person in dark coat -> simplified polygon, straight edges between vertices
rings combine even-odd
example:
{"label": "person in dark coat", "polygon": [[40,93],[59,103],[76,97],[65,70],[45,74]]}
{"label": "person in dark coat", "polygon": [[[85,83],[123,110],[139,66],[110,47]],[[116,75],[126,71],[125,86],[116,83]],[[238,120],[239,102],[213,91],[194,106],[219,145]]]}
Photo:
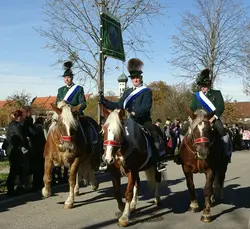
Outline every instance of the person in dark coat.
{"label": "person in dark coat", "polygon": [[21,110],[16,110],[12,115],[13,120],[9,123],[6,136],[7,142],[7,154],[9,159],[10,167],[10,171],[6,182],[7,188],[7,194],[11,196],[15,194],[14,191],[15,182],[18,175],[20,176],[20,178],[21,184],[25,185],[25,189],[27,187],[29,183],[28,178],[29,168],[26,166],[25,159],[28,153],[28,142],[25,136],[23,126],[22,124],[23,120],[23,114]]}
{"label": "person in dark coat", "polygon": [[[198,76],[196,82],[198,86],[200,86],[201,90],[193,95],[193,98],[191,103],[190,108],[193,112],[197,111],[199,109],[203,109],[207,111],[208,112],[215,112],[214,116],[209,120],[213,126],[219,134],[221,138],[223,147],[224,149],[225,156],[226,156],[229,162],[230,162],[231,158],[230,141],[230,137],[226,132],[224,128],[223,124],[221,120],[221,117],[224,111],[224,100],[221,91],[212,89],[211,86],[212,82],[210,78],[210,71],[208,68],[204,68]],[[178,153],[175,158],[175,162],[178,164],[181,164],[179,153]]]}
{"label": "person in dark coat", "polygon": [[40,190],[43,186],[44,163],[44,159],[43,155],[46,142],[46,138],[45,138],[43,126],[44,122],[44,118],[40,117],[37,117],[32,129],[31,142],[31,163],[31,169],[33,176],[33,181],[32,185],[33,187],[33,191],[35,191]]}
{"label": "person in dark coat", "polygon": [[34,135],[35,130],[34,127],[32,115],[32,110],[31,106],[23,106],[21,110],[23,113],[24,119],[22,124],[23,126],[25,136],[29,144],[29,151],[25,158],[26,162],[25,160],[26,165],[29,169],[29,176],[28,178],[30,182],[30,187],[31,185],[32,177],[32,173],[31,169],[32,165],[31,156],[33,154],[32,151],[32,144],[31,139],[33,134]]}
{"label": "person in dark coat", "polygon": [[159,161],[160,157],[159,153],[160,149],[160,142],[158,134],[155,125],[153,125],[151,117],[152,97],[152,91],[148,88],[142,85],[142,70],[143,62],[139,59],[133,58],[128,61],[128,69],[133,86],[132,88],[125,90],[123,95],[118,102],[112,102],[105,99],[103,95],[100,95],[99,102],[103,104],[106,108],[111,110],[120,109],[126,109],[130,114],[133,119],[138,123],[142,125],[150,132],[155,144],[155,150],[153,150],[154,157],[158,159],[157,168],[158,171],[162,171],[166,169],[166,167],[163,163]]}
{"label": "person in dark coat", "polygon": [[80,114],[83,114],[83,112],[86,108],[87,107],[86,100],[83,87],[79,85],[74,84],[73,79],[74,74],[73,73],[71,69],[73,65],[74,64],[70,61],[68,61],[64,63],[64,65],[65,71],[63,75],[65,86],[59,88],[56,100],[56,104],[61,101],[63,100],[67,102],[69,104],[73,106],[76,106],[80,104],[82,105],[79,111]]}

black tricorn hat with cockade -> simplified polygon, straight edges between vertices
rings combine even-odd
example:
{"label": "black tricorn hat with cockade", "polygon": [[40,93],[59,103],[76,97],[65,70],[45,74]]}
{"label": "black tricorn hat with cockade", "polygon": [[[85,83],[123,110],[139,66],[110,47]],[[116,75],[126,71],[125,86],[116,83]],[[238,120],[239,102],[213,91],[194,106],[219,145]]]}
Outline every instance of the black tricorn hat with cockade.
{"label": "black tricorn hat with cockade", "polygon": [[130,74],[128,77],[132,78],[138,76],[136,77],[141,77],[142,79],[142,75],[140,75],[144,72],[142,72],[142,68],[144,64],[140,59],[136,58],[133,58],[129,60],[127,66],[128,71]]}
{"label": "black tricorn hat with cockade", "polygon": [[73,63],[72,61],[68,61],[64,63],[63,66],[65,70],[63,75],[61,76],[64,77],[68,76],[73,77],[74,74],[73,73],[71,67],[72,69]]}

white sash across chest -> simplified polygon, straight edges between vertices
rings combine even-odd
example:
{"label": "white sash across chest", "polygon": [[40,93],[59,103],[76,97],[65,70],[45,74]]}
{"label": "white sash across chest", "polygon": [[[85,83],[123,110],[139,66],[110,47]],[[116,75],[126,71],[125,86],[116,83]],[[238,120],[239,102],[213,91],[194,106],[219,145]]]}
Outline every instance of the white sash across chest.
{"label": "white sash across chest", "polygon": [[149,89],[148,88],[144,86],[142,86],[135,89],[135,90],[131,92],[129,96],[125,99],[123,104],[123,108],[126,109],[126,106],[130,100],[136,97],[144,91]]}
{"label": "white sash across chest", "polygon": [[79,90],[80,86],[75,84],[75,85],[72,86],[68,91],[64,97],[63,101],[64,100],[68,102],[70,102],[72,99],[74,95]]}

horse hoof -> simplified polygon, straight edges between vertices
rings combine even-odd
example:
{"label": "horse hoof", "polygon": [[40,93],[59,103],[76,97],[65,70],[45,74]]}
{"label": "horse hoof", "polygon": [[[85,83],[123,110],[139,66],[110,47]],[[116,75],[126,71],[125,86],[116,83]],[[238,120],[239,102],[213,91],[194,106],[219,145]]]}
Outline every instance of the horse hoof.
{"label": "horse hoof", "polygon": [[46,198],[50,197],[51,195],[51,191],[49,191],[44,187],[42,190],[42,196]]}
{"label": "horse hoof", "polygon": [[120,218],[118,222],[118,225],[122,227],[127,227],[128,225],[128,220],[124,219],[122,219]]}
{"label": "horse hoof", "polygon": [[99,187],[99,186],[98,182],[97,184],[92,186],[93,191],[97,191]]}
{"label": "horse hoof", "polygon": [[161,206],[161,201],[157,200],[154,200],[154,204],[158,207]]}
{"label": "horse hoof", "polygon": [[191,207],[190,206],[189,211],[193,213],[197,213],[201,210],[199,208],[195,208]]}
{"label": "horse hoof", "polygon": [[80,196],[80,192],[78,191],[73,194],[76,196]]}
{"label": "horse hoof", "polygon": [[202,216],[204,215],[202,215],[200,220],[205,223],[208,223],[212,221],[212,219],[211,215]]}
{"label": "horse hoof", "polygon": [[73,204],[64,204],[64,209],[72,209],[73,208]]}

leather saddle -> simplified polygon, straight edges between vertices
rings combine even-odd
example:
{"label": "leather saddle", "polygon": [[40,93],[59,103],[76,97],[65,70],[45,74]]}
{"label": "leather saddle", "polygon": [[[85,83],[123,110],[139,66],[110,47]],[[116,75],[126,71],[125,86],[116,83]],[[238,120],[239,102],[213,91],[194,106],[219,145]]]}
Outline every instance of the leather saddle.
{"label": "leather saddle", "polygon": [[99,135],[95,127],[95,125],[94,120],[87,116],[80,116],[77,118],[80,123],[80,127],[85,139],[88,145],[89,144],[94,145],[98,143],[98,139]]}
{"label": "leather saddle", "polygon": [[[145,141],[147,142],[146,151],[147,149],[148,153],[152,153],[151,150],[155,148],[153,139],[150,133],[146,128],[134,121],[134,119],[130,118],[128,118],[128,119],[124,121],[125,135],[127,142],[129,142],[129,147],[131,150],[134,149],[140,149],[142,148],[141,143]],[[162,146],[164,149],[164,142],[160,140]],[[158,139],[162,139],[160,135]]]}

